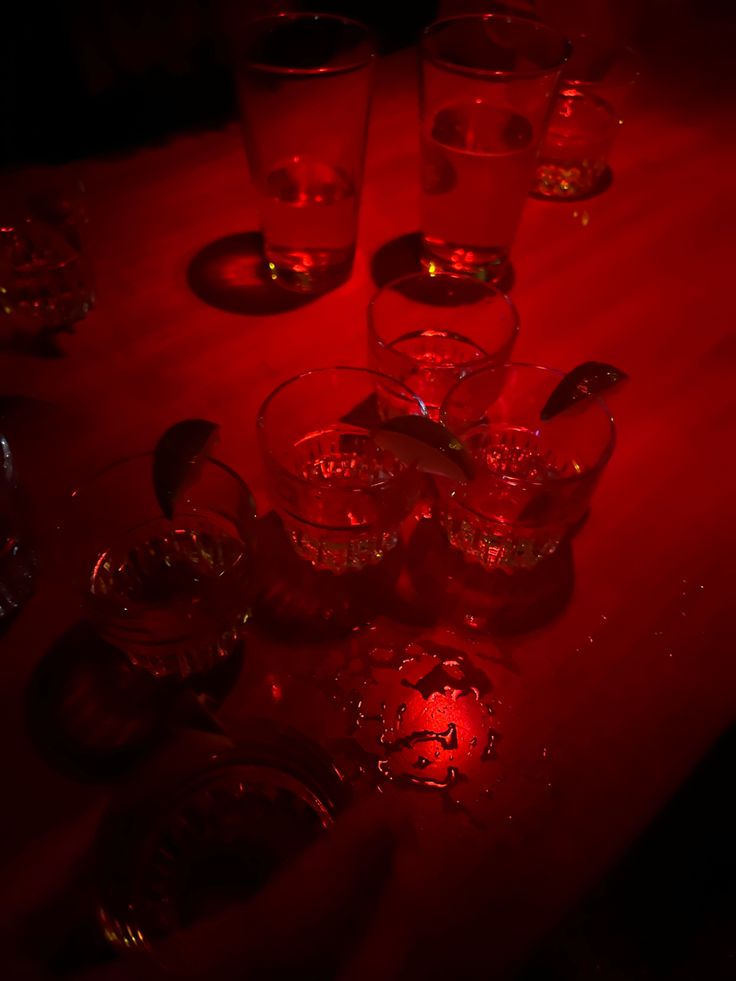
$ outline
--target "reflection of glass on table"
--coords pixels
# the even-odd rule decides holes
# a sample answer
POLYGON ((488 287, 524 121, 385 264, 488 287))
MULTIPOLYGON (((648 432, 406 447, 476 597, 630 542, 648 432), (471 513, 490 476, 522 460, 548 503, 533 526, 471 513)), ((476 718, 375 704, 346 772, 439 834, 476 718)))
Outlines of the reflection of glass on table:
POLYGON ((430 415, 436 419, 442 402, 450 387, 461 377, 488 364, 507 362, 519 331, 518 313, 506 295, 490 285, 469 277, 451 274, 417 274, 399 278, 378 291, 368 307, 368 340, 371 363, 376 369, 402 381, 424 401, 430 415))

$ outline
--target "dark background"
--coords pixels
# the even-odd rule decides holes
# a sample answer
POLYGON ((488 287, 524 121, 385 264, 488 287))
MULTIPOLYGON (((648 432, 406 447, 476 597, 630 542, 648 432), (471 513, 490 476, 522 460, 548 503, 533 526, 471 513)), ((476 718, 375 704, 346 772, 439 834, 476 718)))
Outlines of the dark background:
POLYGON ((733 0, 441 0, 151 0, 7 0, 0 28, 0 165, 39 162, 59 163, 76 158, 129 149, 184 129, 219 126, 236 116, 231 67, 251 18, 279 10, 321 10, 341 13, 364 21, 375 29, 382 52, 413 44, 423 27, 441 13, 520 8, 564 30, 592 30, 618 34, 646 52, 671 50, 674 61, 686 71, 693 49, 710 75, 734 64, 730 41, 718 23, 733 14, 733 0), (696 44, 700 29, 709 30, 708 46, 696 44), (714 57, 713 43, 721 47, 720 57, 714 57))
POLYGON ((217 126, 235 116, 231 63, 250 18, 279 9, 315 9, 340 12, 357 18, 375 27, 383 52, 413 43, 421 28, 435 17, 436 0, 410 0, 397 3, 321 0, 314 4, 261 0, 16 0, 3 17, 0 46, 0 156, 6 163, 59 162, 86 155, 115 151, 160 138, 183 128, 217 126))

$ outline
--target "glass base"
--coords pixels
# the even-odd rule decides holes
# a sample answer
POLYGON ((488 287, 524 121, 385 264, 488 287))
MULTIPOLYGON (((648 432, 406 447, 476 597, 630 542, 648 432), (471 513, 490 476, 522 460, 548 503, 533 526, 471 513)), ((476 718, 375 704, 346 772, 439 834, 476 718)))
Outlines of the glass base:
POLYGON ((326 250, 314 252, 280 249, 266 246, 265 251, 266 270, 268 277, 279 287, 288 291, 306 294, 320 294, 335 288, 348 280, 351 274, 354 260, 354 249, 326 250))
POLYGON ((540 162, 537 169, 535 184, 530 194, 537 199, 573 201, 588 198, 601 193, 609 187, 612 181, 612 174, 609 167, 602 163, 591 164, 586 161, 568 163, 540 162))
POLYGON ((463 247, 454 243, 444 242, 422 235, 420 249, 420 261, 422 268, 431 275, 437 272, 459 273, 469 275, 481 281, 498 285, 504 288, 512 273, 507 250, 503 249, 463 247))

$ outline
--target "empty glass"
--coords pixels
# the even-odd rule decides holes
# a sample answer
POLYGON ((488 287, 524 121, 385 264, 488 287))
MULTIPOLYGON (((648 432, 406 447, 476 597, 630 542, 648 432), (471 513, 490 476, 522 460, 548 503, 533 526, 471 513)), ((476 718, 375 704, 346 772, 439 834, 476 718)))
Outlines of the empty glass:
POLYGON ((510 299, 492 286, 467 276, 450 274, 415 274, 398 279, 376 292, 368 307, 368 337, 370 362, 373 367, 407 384, 424 402, 431 417, 437 419, 442 401, 450 387, 468 372, 490 364, 508 361, 519 331, 519 316, 510 299))
POLYGON ((558 32, 526 18, 496 15, 467 15, 440 20, 426 29, 421 40, 421 91, 420 95, 422 175, 421 218, 423 261, 429 272, 439 269, 470 273, 487 280, 498 280, 504 273, 528 193, 533 183, 538 149, 544 133, 561 68, 569 54, 569 42, 558 32))
POLYGON ((451 545, 470 561, 488 569, 528 569, 553 552, 586 514, 593 491, 613 450, 615 439, 613 422, 604 401, 590 398, 544 422, 539 414, 564 373, 545 367, 521 364, 488 367, 460 380, 449 392, 441 410, 441 421, 465 443, 474 461, 475 475, 468 483, 444 486, 439 516, 451 545))
POLYGON ((373 37, 365 26, 346 18, 324 14, 290 13, 257 20, 250 26, 246 45, 238 64, 238 88, 245 144, 253 183, 257 194, 265 257, 272 279, 280 286, 301 292, 319 292, 337 285, 350 275, 355 251, 374 57, 373 37))
POLYGON ((341 574, 378 564, 399 542, 401 525, 416 504, 422 488, 417 472, 377 445, 370 433, 383 419, 399 415, 425 415, 424 403, 399 381, 363 368, 337 367, 309 371, 282 384, 267 398, 259 412, 257 424, 271 498, 298 555, 319 569, 341 574))
POLYGON ((185 677, 207 671, 235 650, 250 614, 250 565, 256 508, 249 490, 235 472, 215 459, 207 458, 177 496, 171 520, 163 515, 156 498, 152 476, 153 454, 141 454, 107 466, 73 492, 64 543, 82 587, 90 615, 104 639, 124 652, 132 663, 158 676, 185 677))

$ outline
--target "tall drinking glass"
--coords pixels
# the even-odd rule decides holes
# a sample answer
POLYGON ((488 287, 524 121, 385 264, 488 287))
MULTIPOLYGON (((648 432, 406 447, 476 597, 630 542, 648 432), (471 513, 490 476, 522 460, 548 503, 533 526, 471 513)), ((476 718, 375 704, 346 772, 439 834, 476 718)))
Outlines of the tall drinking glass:
POLYGON ((422 175, 421 224, 424 267, 467 272, 493 282, 504 274, 528 193, 532 187, 538 150, 547 122, 560 71, 569 54, 569 43, 561 34, 541 24, 524 18, 498 15, 466 15, 439 21, 426 28, 421 41, 421 90, 420 101, 422 175))
POLYGON ((370 361, 373 367, 405 383, 422 398, 432 419, 438 417, 440 406, 450 387, 465 374, 490 364, 507 362, 519 331, 519 317, 511 300, 496 288, 465 275, 449 274, 428 275, 419 273, 403 277, 390 283, 376 293, 368 307, 368 341, 370 361))
POLYGON ((367 28, 351 19, 323 14, 289 13, 256 20, 250 27, 248 39, 238 63, 238 89, 246 151, 258 201, 265 257, 272 279, 280 286, 302 292, 319 292, 339 284, 349 276, 354 258, 374 60, 373 37, 367 28))
POLYGON ((442 422, 465 442, 475 464, 475 476, 466 484, 446 487, 441 508, 441 520, 451 545, 462 553, 465 559, 488 569, 528 569, 553 552, 586 514, 594 488, 614 448, 615 432, 610 414, 601 399, 591 399, 544 422, 539 414, 564 373, 548 368, 521 363, 487 368, 463 378, 449 392, 441 411, 442 422))
POLYGON ((378 564, 400 541, 400 526, 416 504, 422 487, 417 472, 377 445, 370 432, 384 418, 400 415, 424 415, 424 404, 408 388, 393 379, 367 369, 339 367, 309 371, 282 384, 268 398, 260 409, 257 423, 271 499, 299 556, 318 569, 340 574, 378 564))

